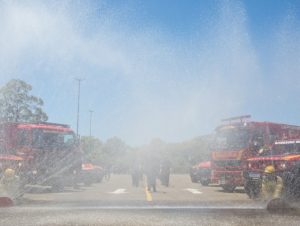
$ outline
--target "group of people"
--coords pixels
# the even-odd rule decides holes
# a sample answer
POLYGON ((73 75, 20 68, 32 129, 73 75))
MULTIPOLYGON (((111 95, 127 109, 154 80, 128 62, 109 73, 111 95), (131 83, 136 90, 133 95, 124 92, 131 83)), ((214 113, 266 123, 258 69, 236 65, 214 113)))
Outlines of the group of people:
POLYGON ((162 185, 166 186, 167 188, 169 185, 170 171, 171 165, 170 167, 170 162, 167 160, 163 160, 160 164, 154 161, 154 162, 150 161, 146 162, 145 165, 142 166, 139 162, 135 162, 132 167, 131 171, 132 181, 132 185, 136 187, 138 187, 140 182, 143 178, 143 175, 147 176, 146 177, 147 187, 148 191, 152 191, 155 192, 157 191, 156 186, 156 179, 160 179, 162 185))

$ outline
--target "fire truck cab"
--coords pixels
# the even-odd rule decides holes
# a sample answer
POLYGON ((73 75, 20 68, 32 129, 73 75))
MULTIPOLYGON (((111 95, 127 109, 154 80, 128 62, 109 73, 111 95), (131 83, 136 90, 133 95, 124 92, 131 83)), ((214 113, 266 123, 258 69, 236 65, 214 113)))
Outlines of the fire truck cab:
POLYGON ((273 165, 276 171, 275 171, 277 175, 282 177, 284 182, 285 191, 285 195, 293 197, 300 197, 300 176, 299 172, 300 168, 300 136, 299 139, 278 140, 269 148, 262 149, 259 156, 251 158, 247 160, 247 168, 245 172, 245 190, 247 194, 250 198, 255 198, 259 196, 261 188, 261 184, 264 168, 269 165, 273 165))
POLYGON ((294 137, 298 135, 300 131, 300 127, 268 122, 264 122, 250 121, 250 115, 246 115, 222 120, 226 123, 216 128, 215 140, 213 144, 211 155, 212 155, 212 183, 218 183, 225 191, 232 192, 238 186, 244 186, 244 177, 243 172, 246 166, 247 160, 248 159, 259 155, 259 151, 263 148, 268 147, 273 144, 276 139, 280 139, 286 137, 294 137))
POLYGON ((23 160, 18 171, 21 179, 24 184, 33 184, 48 185, 52 186, 53 190, 62 190, 65 184, 70 178, 74 177, 74 172, 81 170, 81 157, 77 137, 69 126, 61 124, 51 123, 7 123, 0 123, 0 153, 2 157, 6 155, 11 155, 19 157, 23 160))

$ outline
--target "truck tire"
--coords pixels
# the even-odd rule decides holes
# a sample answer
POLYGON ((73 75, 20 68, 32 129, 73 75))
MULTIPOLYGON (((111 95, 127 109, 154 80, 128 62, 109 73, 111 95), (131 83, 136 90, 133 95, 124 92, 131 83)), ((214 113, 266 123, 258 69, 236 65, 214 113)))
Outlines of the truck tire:
POLYGON ((208 186, 209 184, 209 180, 204 180, 200 179, 200 182, 202 186, 208 186))
POLYGON ((98 176, 96 183, 97 181, 97 183, 101 183, 103 179, 103 176, 98 176))
POLYGON ((51 188, 51 192, 55 192, 53 193, 59 192, 63 192, 64 190, 64 183, 61 181, 57 181, 54 183, 53 184, 51 188))
POLYGON ((235 190, 236 186, 228 184, 224 185, 222 185, 223 190, 227 192, 231 193, 235 190))
POLYGON ((246 180, 244 187, 244 189, 246 193, 250 199, 257 199, 259 197, 261 189, 261 187, 259 182, 247 181, 246 180))
POLYGON ((288 200, 299 200, 300 198, 300 167, 298 166, 296 167, 294 167, 290 172, 286 172, 283 174, 284 188, 283 193, 283 197, 288 200))
POLYGON ((84 182, 83 182, 85 186, 91 186, 93 184, 93 180, 90 178, 85 178, 84 182))
POLYGON ((197 179, 195 178, 197 177, 191 176, 191 182, 194 183, 198 183, 197 179))

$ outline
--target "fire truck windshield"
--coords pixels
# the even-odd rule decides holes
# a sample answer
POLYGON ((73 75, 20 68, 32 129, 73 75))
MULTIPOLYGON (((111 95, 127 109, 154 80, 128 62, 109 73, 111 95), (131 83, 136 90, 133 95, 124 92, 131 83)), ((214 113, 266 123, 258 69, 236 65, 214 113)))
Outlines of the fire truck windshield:
POLYGON ((227 129, 219 130, 216 135, 215 145, 217 145, 213 148, 216 150, 232 150, 244 148, 248 145, 249 139, 249 133, 247 129, 241 128, 229 128, 231 129, 227 129))
POLYGON ((18 130, 17 141, 18 145, 27 146, 33 145, 32 146, 37 148, 46 147, 69 147, 75 144, 75 136, 73 132, 67 132, 54 130, 36 129, 29 130, 29 129, 18 130))
POLYGON ((33 147, 68 147, 74 145, 75 141, 75 136, 73 132, 64 132, 53 130, 38 129, 34 129, 33 132, 33 136, 32 143, 33 147))

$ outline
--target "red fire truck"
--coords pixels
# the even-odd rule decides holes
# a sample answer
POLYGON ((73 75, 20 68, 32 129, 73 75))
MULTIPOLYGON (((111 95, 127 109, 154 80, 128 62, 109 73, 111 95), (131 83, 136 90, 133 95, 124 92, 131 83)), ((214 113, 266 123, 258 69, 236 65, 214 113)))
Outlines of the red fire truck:
POLYGON ((273 165, 275 169, 276 174, 282 177, 284 181, 286 198, 290 197, 295 198, 295 197, 300 198, 300 135, 298 139, 278 140, 271 146, 273 147, 261 149, 259 156, 251 158, 247 160, 247 168, 244 173, 245 179, 245 190, 250 198, 256 198, 260 194, 262 178, 265 167, 269 165, 273 165))
POLYGON ((273 141, 280 139, 297 137, 300 133, 300 127, 269 122, 264 122, 250 121, 250 115, 235 117, 223 120, 224 124, 216 128, 216 134, 212 149, 212 183, 219 183, 225 191, 232 192, 238 186, 244 186, 243 170, 246 166, 246 160, 252 157, 257 156, 261 148, 269 146, 275 142, 273 141))
POLYGON ((54 190, 62 190, 66 181, 75 181, 76 174, 81 170, 81 156, 78 143, 77 138, 71 128, 67 125, 42 122, 44 123, 0 123, 0 153, 3 160, 5 155, 18 157, 22 159, 18 165, 18 171, 23 183, 30 184, 51 185, 54 190))
POLYGON ((89 186, 94 183, 101 183, 104 176, 104 170, 101 166, 90 163, 83 163, 82 165, 82 169, 79 181, 84 183, 85 185, 89 186))
POLYGON ((201 162, 195 165, 190 168, 190 174, 191 180, 193 183, 197 183, 199 182, 204 186, 208 186, 211 181, 211 162, 209 161, 204 161, 206 162, 201 162))

